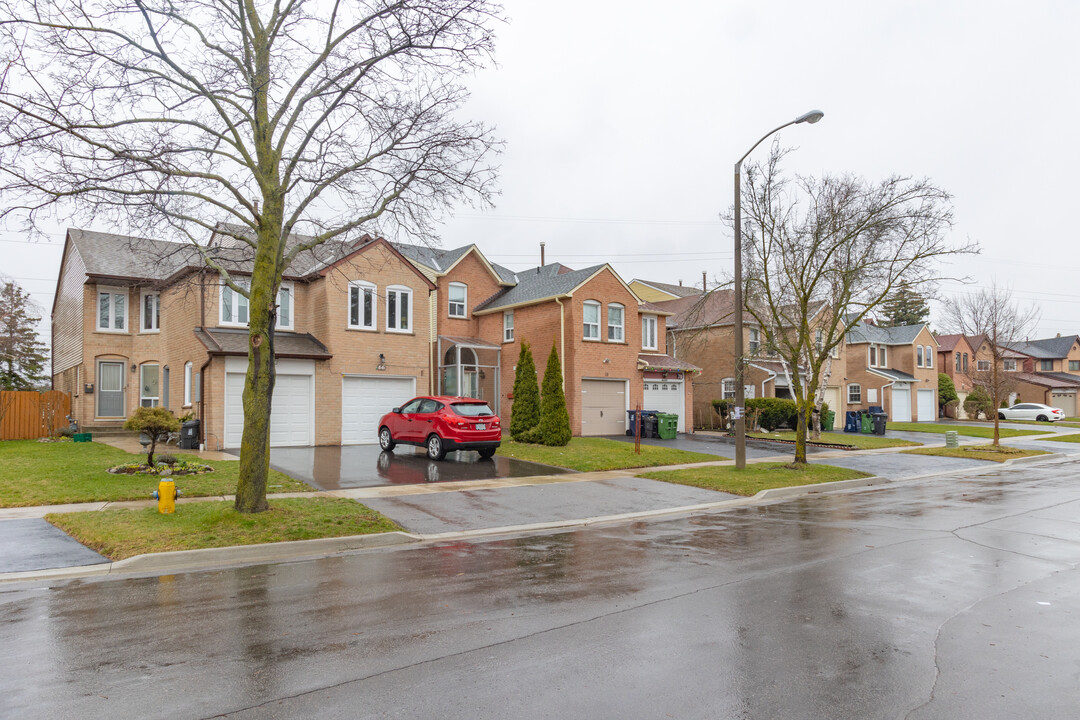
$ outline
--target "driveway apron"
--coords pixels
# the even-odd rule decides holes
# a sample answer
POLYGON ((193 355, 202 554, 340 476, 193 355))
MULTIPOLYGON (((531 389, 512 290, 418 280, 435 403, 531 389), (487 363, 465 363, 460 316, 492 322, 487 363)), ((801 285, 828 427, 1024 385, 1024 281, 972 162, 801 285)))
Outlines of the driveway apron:
POLYGON ((0 573, 31 571, 105 563, 109 560, 81 544, 62 531, 42 519, 12 519, 0 521, 0 573))

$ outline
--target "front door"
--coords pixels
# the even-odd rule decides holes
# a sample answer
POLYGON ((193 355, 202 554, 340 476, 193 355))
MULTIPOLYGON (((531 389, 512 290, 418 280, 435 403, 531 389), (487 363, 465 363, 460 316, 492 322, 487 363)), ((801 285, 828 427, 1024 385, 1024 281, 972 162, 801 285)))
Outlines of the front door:
POLYGON ((123 418, 125 414, 124 389, 123 385, 125 362, 109 362, 103 361, 98 363, 98 399, 97 416, 103 418, 123 418))

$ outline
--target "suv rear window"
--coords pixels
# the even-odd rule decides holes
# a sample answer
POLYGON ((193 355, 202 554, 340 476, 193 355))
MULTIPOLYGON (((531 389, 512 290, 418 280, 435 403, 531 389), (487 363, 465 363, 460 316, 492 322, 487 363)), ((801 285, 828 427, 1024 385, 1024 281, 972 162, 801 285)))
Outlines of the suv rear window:
POLYGON ((494 414, 487 403, 452 403, 450 407, 457 415, 465 417, 474 417, 494 414))

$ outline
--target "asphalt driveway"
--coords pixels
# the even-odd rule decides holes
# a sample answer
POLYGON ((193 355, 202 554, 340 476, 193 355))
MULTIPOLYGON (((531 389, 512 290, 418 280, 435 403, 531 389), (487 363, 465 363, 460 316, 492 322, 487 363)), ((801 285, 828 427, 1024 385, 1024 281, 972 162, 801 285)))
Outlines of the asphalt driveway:
POLYGON ((83 545, 59 529, 42 519, 11 519, 0 521, 0 573, 20 572, 105 563, 109 560, 83 545))
POLYGON ((271 467, 323 490, 460 481, 561 474, 572 471, 499 456, 483 460, 475 451, 459 451, 447 454, 444 460, 436 462, 427 459, 422 449, 401 445, 392 452, 384 452, 376 445, 271 448, 270 459, 271 467))

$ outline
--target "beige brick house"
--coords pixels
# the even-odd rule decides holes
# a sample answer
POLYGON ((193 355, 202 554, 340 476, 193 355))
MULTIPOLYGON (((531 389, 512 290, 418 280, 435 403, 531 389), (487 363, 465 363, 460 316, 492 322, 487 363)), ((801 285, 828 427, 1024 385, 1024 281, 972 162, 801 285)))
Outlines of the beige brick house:
MULTIPOLYGON (((67 231, 52 319, 54 388, 71 394, 73 414, 84 428, 119 426, 139 405, 167 407, 179 416, 190 413, 202 421, 202 439, 209 448, 239 447, 243 425, 242 390, 247 364, 247 299, 223 285, 216 274, 205 269, 189 246, 80 230, 67 231)), ((354 244, 319 247, 320 253, 302 254, 284 274, 275 335, 276 381, 271 422, 272 446, 375 442, 378 417, 388 408, 430 388, 432 369, 429 356, 430 316, 426 310, 435 285, 386 241, 364 238, 354 244)), ((238 282, 245 281, 244 263, 226 237, 215 237, 209 245, 220 248, 238 282)))
POLYGON ((959 399, 955 406, 946 409, 946 415, 959 419, 966 419, 967 415, 963 408, 963 404, 973 387, 970 375, 976 368, 976 353, 967 337, 961 334, 941 334, 936 337, 938 344, 938 372, 947 374, 953 381, 959 399))
POLYGON ((865 320, 848 328, 846 337, 847 351, 846 374, 844 378, 845 401, 847 410, 867 409, 874 406, 882 406, 892 422, 934 421, 938 415, 937 389, 938 385, 937 368, 938 343, 928 328, 923 324, 897 327, 879 327, 865 320))
POLYGON ((698 368, 669 356, 665 344, 665 320, 669 313, 640 299, 608 264, 574 270, 556 262, 516 272, 489 262, 474 245, 444 251, 399 244, 398 249, 437 284, 431 312, 438 330, 431 343, 438 393, 473 395, 497 404, 497 411, 507 420, 511 415, 513 384, 522 341, 530 343, 541 381, 552 346, 556 348, 562 364, 567 405, 573 435, 621 435, 627 428, 627 410, 641 407, 679 414, 679 430, 692 429, 686 418, 693 401, 693 388, 688 379, 698 368))

